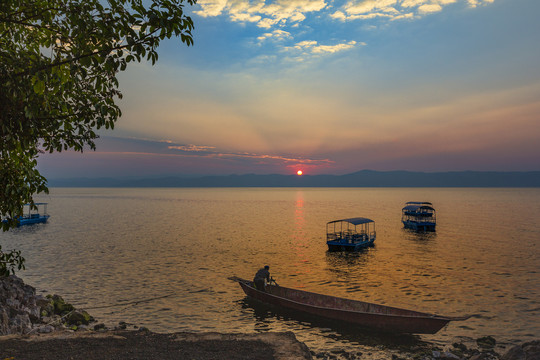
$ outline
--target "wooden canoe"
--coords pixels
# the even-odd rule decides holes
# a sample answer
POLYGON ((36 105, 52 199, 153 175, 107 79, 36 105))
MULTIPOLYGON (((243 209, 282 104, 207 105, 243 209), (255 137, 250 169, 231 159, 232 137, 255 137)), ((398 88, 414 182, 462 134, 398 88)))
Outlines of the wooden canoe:
POLYGON ((417 334, 434 334, 451 321, 467 319, 469 317, 448 317, 380 305, 310 292, 274 285, 268 285, 265 292, 256 289, 251 281, 231 276, 230 280, 237 281, 247 296, 268 304, 274 305, 334 320, 356 324, 363 327, 375 329, 380 331, 417 334))

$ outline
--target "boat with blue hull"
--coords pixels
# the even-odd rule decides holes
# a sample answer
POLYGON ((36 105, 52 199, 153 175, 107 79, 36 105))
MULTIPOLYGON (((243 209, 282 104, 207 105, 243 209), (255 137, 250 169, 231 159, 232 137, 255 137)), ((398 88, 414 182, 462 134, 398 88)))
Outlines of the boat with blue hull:
POLYGON ((436 230, 436 216, 434 206, 429 202, 407 202, 402 209, 402 215, 401 220, 405 228, 417 231, 432 232, 436 230))
POLYGON ((328 222, 326 226, 326 240, 329 251, 357 251, 373 245, 376 238, 375 224, 373 220, 362 217, 358 217, 354 218, 342 219, 328 222))
MULTIPOLYGON (((17 226, 30 225, 40 223, 46 223, 50 216, 47 212, 47 207, 48 203, 33 203, 37 208, 33 208, 29 204, 25 204, 23 210, 23 214, 15 218, 16 222, 17 222, 17 226)), ((6 222, 9 220, 5 219, 1 222, 6 222)))

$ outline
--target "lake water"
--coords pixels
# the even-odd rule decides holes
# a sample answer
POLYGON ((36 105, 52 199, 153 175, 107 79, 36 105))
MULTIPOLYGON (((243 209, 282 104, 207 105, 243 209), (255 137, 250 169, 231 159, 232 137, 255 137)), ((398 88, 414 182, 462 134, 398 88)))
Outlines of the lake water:
POLYGON ((53 188, 49 194, 37 199, 48 202, 49 223, 24 227, 0 235, 3 249, 19 248, 27 260, 27 269, 18 275, 41 292, 61 294, 68 302, 84 307, 100 321, 112 326, 123 320, 159 332, 193 331, 242 332, 292 331, 314 351, 326 351, 340 348, 359 350, 376 358, 379 350, 397 348, 406 337, 382 338, 365 331, 309 318, 265 307, 247 300, 239 285, 226 279, 231 275, 251 279, 257 269, 268 263, 272 275, 280 285, 326 294, 451 316, 475 315, 468 320, 452 323, 435 335, 423 335, 414 339, 444 344, 491 335, 504 344, 540 338, 540 189, 385 188, 236 188, 113 189, 53 188), (357 254, 328 253, 325 241, 325 224, 332 220, 358 216, 368 217, 376 221, 377 239, 374 247, 357 254), (403 229, 400 218, 405 201, 431 201, 437 209, 437 233, 419 234, 403 229), (147 302, 107 308, 94 307, 151 299, 147 302))

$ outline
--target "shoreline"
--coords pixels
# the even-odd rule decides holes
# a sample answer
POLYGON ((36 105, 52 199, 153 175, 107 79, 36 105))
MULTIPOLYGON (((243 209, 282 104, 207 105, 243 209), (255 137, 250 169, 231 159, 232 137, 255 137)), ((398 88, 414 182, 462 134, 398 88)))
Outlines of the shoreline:
POLYGON ((138 330, 106 329, 96 330, 57 330, 49 333, 15 334, 0 336, 0 359, 52 359, 64 360, 82 358, 89 360, 108 359, 147 359, 151 358, 167 360, 179 359, 208 360, 220 359, 237 360, 259 359, 264 360, 290 360, 323 359, 343 360, 358 359, 427 360, 540 360, 540 339, 512 347, 503 353, 495 351, 496 340, 489 337, 478 339, 478 349, 466 348, 463 344, 454 343, 451 350, 440 349, 436 346, 409 351, 382 351, 383 356, 372 357, 370 353, 339 351, 314 353, 291 332, 280 333, 274 332, 250 334, 241 333, 227 334, 214 332, 200 333, 179 332, 175 333, 156 333, 144 328, 138 330))
POLYGON ((184 359, 210 360, 217 359, 244 360, 252 359, 271 360, 301 360, 312 359, 309 349, 291 333, 243 334, 232 334, 210 333, 197 334, 191 333, 174 333, 162 334, 144 330, 137 331, 131 330, 76 331, 63 330, 46 334, 16 335, 0 336, 0 359, 66 359, 83 358, 88 360, 109 359, 184 359))
MULTIPOLYGON (((270 360, 295 359, 380 359, 373 354, 341 349, 318 352, 312 351, 291 332, 270 332, 225 334, 216 332, 194 333, 187 332, 165 333, 152 332, 146 328, 120 322, 115 328, 109 329, 103 323, 99 323, 83 309, 77 309, 57 295, 36 295, 36 290, 16 276, 0 278, 0 359, 70 359, 79 357, 82 352, 86 359, 141 359, 154 358, 169 359, 184 358, 205 360, 218 359, 266 359, 270 360)), ((457 343, 438 345, 424 341, 414 345, 397 349, 385 349, 381 344, 372 346, 386 359, 399 360, 413 359, 418 360, 447 359, 460 360, 540 360, 540 339, 507 348, 500 345, 491 335, 476 339, 476 346, 457 343)))

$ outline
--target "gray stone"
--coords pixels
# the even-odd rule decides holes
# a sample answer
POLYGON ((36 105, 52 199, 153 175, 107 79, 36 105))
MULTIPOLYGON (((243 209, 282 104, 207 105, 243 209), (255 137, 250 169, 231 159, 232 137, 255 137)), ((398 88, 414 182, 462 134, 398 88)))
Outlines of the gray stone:
POLYGON ((478 353, 480 354, 476 354, 471 357, 470 360, 496 360, 499 358, 494 355, 495 354, 489 353, 478 353))
POLYGON ((104 329, 106 329, 106 328, 105 324, 101 323, 100 324, 96 324, 94 327, 95 332, 96 331, 104 329))
POLYGON ((37 327, 37 332, 40 333, 50 333, 54 331, 56 329, 52 326, 48 325, 45 325, 37 327))
POLYGON ((486 337, 478 338, 476 341, 478 346, 482 348, 489 349, 490 349, 494 348, 496 344, 496 340, 491 336, 484 336, 486 337))
POLYGON ((459 360, 460 358, 460 357, 450 352, 446 351, 441 356, 442 359, 454 359, 459 360))
POLYGON ((517 346, 514 346, 503 355, 502 360, 526 360, 526 355, 521 345, 517 346))
POLYGON ((501 360, 540 360, 540 340, 534 340, 536 341, 529 342, 519 345, 513 347, 504 354, 501 360))
POLYGON ((37 321, 40 317, 40 309, 36 306, 35 295, 35 288, 24 284, 22 280, 12 274, 11 276, 0 278, 0 335, 16 334, 30 331, 32 327, 32 321, 37 321))
POLYGON ((53 301, 40 295, 36 295, 36 290, 31 286, 25 284, 21 279, 14 275, 4 277, 0 277, 0 335, 21 334, 28 333, 41 324, 51 325, 51 320, 55 320, 53 301))

